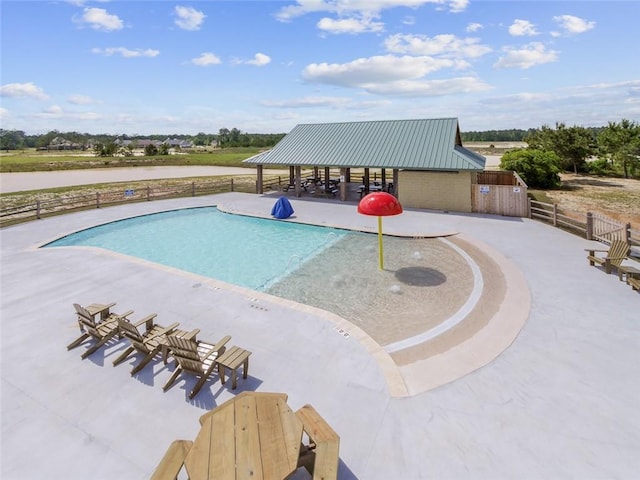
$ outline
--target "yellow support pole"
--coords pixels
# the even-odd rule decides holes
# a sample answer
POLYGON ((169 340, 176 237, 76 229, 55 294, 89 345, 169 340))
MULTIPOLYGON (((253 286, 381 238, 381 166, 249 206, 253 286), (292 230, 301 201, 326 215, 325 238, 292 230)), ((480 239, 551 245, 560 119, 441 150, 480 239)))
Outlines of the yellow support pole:
POLYGON ((380 270, 384 270, 383 249, 382 225, 382 217, 378 215, 378 233, 379 255, 379 268, 380 270))

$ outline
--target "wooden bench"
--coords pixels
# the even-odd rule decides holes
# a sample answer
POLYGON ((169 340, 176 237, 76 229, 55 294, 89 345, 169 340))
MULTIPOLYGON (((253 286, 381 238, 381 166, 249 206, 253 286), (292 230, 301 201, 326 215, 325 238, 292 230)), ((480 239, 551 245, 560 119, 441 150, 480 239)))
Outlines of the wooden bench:
POLYGON ((193 443, 192 441, 184 440, 175 440, 170 445, 158 466, 151 477, 151 480, 176 480, 182 469, 186 457, 193 443))
POLYGON ((249 357, 252 353, 237 346, 233 346, 228 349, 216 360, 218 367, 218 372, 222 384, 225 384, 225 369, 228 368, 231 370, 232 390, 236 389, 237 385, 237 371, 240 366, 243 366, 243 379, 247 379, 248 373, 249 357))
POLYGON ((303 467, 313 476, 313 480, 333 480, 337 479, 338 466, 339 460, 339 436, 331 427, 317 412, 312 406, 307 404, 298 410, 296 414, 303 424, 303 430, 311 442, 307 445, 302 445, 298 462, 298 467, 303 467))

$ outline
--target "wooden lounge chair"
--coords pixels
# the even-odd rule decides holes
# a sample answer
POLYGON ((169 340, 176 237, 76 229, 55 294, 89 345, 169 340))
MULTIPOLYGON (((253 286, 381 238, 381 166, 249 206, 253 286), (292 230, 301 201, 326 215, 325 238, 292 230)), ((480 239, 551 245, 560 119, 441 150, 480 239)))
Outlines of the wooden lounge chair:
POLYGON ((87 358, 110 340, 110 339, 119 334, 119 330, 118 319, 125 318, 133 313, 132 310, 122 314, 109 313, 108 317, 102 315, 99 321, 95 320, 95 314, 81 306, 77 304, 74 304, 77 314, 79 327, 81 332, 80 336, 67 346, 67 351, 75 348, 91 337, 96 342, 80 356, 84 359, 87 358))
POLYGON ((166 335, 173 332, 179 325, 177 322, 165 327, 155 324, 154 319, 158 315, 154 313, 135 323, 133 323, 124 318, 118 318, 118 324, 120 331, 120 335, 129 340, 130 344, 128 348, 112 363, 115 366, 123 362, 136 350, 146 356, 131 370, 131 375, 135 374, 145 367, 156 355, 160 353, 162 348, 166 343, 166 335), (145 325, 144 332, 140 332, 139 327, 145 325))
POLYGON ((179 336, 170 334, 166 336, 170 354, 176 360, 176 367, 174 372, 163 388, 163 391, 167 391, 172 385, 180 374, 184 371, 200 377, 198 382, 190 393, 188 398, 192 399, 200 390, 204 384, 214 371, 216 366, 216 360, 226 349, 225 344, 232 338, 227 335, 215 344, 208 343, 195 338, 199 330, 197 329, 184 336, 179 336))
POLYGON ((630 247, 627 242, 620 240, 613 240, 608 250, 600 249, 585 249, 588 253, 587 258, 591 266, 599 265, 604 266, 605 272, 608 274, 612 272, 612 268, 618 268, 621 264, 628 256, 630 252, 630 247))

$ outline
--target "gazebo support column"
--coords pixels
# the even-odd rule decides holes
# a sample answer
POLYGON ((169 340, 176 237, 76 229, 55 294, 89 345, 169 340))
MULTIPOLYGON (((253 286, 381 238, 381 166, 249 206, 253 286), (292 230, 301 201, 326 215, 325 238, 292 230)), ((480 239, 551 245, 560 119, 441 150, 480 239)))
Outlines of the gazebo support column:
POLYGON ((399 187, 398 182, 399 174, 399 170, 397 169, 393 169, 393 194, 397 199, 398 197, 399 187))
POLYGON ((257 165, 257 192, 258 194, 262 194, 264 193, 263 186, 263 165, 257 165))
POLYGON ((369 193, 370 178, 369 176, 370 174, 369 168, 365 168, 364 171, 363 183, 364 185, 364 191, 365 193, 369 193))
POLYGON ((289 166, 289 184, 292 185, 294 184, 295 179, 295 175, 294 166, 289 166))
POLYGON ((382 168, 381 171, 381 184, 383 188, 384 189, 386 185, 386 169, 382 168))
POLYGON ((295 166, 295 193, 296 197, 301 197, 301 166, 295 166))
POLYGON ((348 194, 348 181, 349 169, 341 168, 340 171, 340 181, 339 185, 340 199, 342 201, 346 201, 348 194))

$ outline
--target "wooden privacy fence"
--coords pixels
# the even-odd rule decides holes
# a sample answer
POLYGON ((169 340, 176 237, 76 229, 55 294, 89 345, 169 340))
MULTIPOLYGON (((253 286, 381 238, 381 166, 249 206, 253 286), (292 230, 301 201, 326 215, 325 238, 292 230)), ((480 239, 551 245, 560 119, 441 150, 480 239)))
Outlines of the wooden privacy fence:
POLYGON ((507 171, 498 171, 494 172, 484 172, 477 174, 476 181, 478 183, 472 185, 472 212, 479 213, 494 214, 508 216, 524 217, 528 216, 529 207, 528 202, 528 187, 520 177, 515 172, 507 171))

